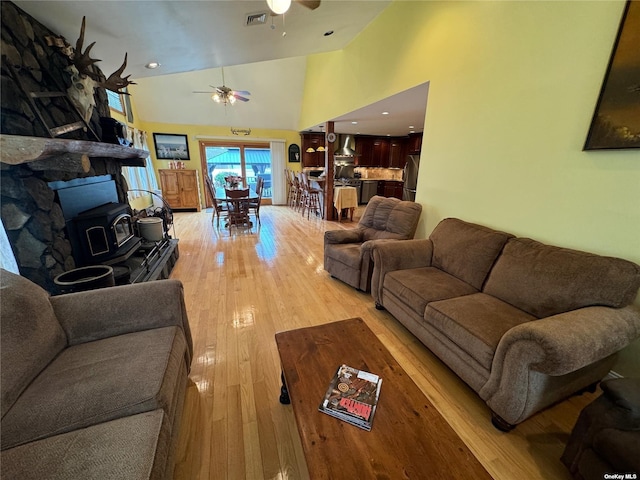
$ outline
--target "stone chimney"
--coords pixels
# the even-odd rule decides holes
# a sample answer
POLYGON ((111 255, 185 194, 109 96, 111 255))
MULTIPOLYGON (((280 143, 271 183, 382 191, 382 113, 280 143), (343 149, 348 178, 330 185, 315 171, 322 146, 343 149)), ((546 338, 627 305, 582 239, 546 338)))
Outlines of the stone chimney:
MULTIPOLYGON (((121 159, 105 157, 91 157, 90 162, 64 164, 60 157, 19 164, 6 163, 4 141, 10 136, 39 137, 51 138, 49 132, 35 111, 31 100, 24 92, 65 92, 72 82, 67 70, 71 62, 57 47, 48 46, 45 37, 57 35, 9 1, 2 1, 1 6, 2 40, 1 103, 0 128, 3 136, 2 161, 0 168, 1 217, 20 270, 21 274, 53 293, 55 289, 53 277, 76 267, 62 212, 56 193, 49 187, 49 183, 100 175, 110 175, 116 184, 118 200, 127 204, 126 185, 121 173, 121 159)), ((94 96, 96 104, 86 130, 81 129, 57 137, 95 142, 101 138, 100 117, 110 117, 106 91, 96 87, 94 96)), ((38 109, 48 125, 62 125, 78 121, 78 113, 65 98, 40 98, 38 109)), ((96 69, 103 79, 103 73, 96 69)))

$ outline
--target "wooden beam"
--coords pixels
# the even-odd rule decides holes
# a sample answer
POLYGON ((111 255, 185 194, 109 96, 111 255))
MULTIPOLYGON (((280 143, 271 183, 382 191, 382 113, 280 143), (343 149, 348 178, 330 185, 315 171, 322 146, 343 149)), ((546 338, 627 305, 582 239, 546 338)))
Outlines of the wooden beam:
POLYGON ((66 153, 48 159, 29 162, 29 169, 38 171, 53 170, 68 172, 88 173, 91 167, 91 162, 88 156, 89 155, 76 153, 66 153))
POLYGON ((144 150, 109 143, 53 138, 10 135, 0 135, 0 162, 15 165, 43 160, 53 160, 67 154, 86 155, 90 157, 105 157, 118 160, 139 160, 144 166, 144 161, 150 153, 144 150))
POLYGON ((335 220, 333 198, 334 200, 334 153, 335 147, 333 143, 327 143, 327 135, 334 132, 334 121, 328 121, 325 125, 325 149, 326 147, 325 156, 325 185, 324 204, 325 220, 335 220))

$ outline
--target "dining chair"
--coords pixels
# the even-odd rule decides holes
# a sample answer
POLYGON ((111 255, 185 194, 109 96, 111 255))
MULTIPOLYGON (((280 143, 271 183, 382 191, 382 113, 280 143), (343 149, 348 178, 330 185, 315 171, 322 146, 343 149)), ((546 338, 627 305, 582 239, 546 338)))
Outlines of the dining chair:
POLYGON ((213 204, 212 223, 216 218, 216 225, 219 229, 220 221, 220 217, 222 213, 228 214, 228 209, 227 205, 222 204, 217 201, 215 193, 215 189, 211 180, 207 174, 205 177, 205 183, 213 204))
POLYGON ((271 194, 271 174, 261 174, 257 177, 263 179, 263 190, 265 194, 266 194, 268 198, 271 194))
POLYGON ((257 222, 261 225, 260 216, 259 214, 262 196, 264 190, 265 182, 264 178, 258 177, 256 184, 256 190, 257 198, 249 200, 249 210, 253 212, 256 218, 257 222))
POLYGON ((231 227, 233 225, 238 226, 242 226, 246 225, 250 227, 252 226, 249 217, 249 188, 243 189, 225 189, 226 195, 226 200, 229 212, 228 219, 228 226, 231 227))

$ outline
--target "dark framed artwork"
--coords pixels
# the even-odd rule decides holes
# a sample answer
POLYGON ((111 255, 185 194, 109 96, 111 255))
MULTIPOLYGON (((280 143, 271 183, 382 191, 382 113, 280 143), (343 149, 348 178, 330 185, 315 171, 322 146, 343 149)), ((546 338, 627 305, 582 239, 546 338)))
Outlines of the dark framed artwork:
POLYGON ((299 163, 300 161, 300 147, 296 144, 291 144, 289 147, 288 151, 289 155, 289 162, 295 163, 299 163))
POLYGON ((628 0, 626 4, 612 53, 597 103, 587 138, 583 150, 640 148, 640 0, 628 0))
POLYGON ((177 134, 153 133, 156 154, 156 158, 160 160, 190 160, 187 135, 177 134))

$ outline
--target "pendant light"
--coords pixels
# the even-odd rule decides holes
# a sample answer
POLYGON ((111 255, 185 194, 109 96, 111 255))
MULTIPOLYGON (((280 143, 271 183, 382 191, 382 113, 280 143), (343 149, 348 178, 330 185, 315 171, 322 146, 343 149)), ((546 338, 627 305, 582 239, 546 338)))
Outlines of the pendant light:
POLYGON ((291 4, 291 0, 266 0, 269 7, 275 14, 284 14, 289 9, 291 4))

